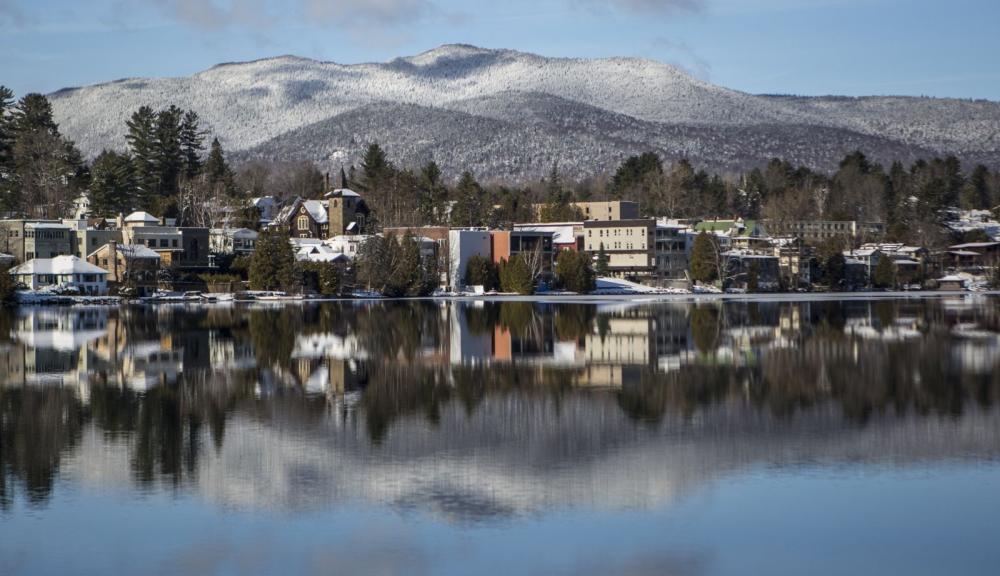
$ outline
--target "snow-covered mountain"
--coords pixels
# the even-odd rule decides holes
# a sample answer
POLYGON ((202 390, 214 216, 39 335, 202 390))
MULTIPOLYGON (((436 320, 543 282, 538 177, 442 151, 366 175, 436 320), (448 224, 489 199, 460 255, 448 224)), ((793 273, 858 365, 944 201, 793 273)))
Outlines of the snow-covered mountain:
POLYGON ((289 56, 217 66, 187 78, 126 79, 100 85, 60 90, 50 96, 60 128, 91 157, 104 148, 124 148, 125 119, 142 104, 160 108, 172 104, 197 111, 235 158, 309 159, 332 169, 355 161, 368 142, 378 140, 399 163, 411 165, 435 158, 450 174, 470 167, 482 178, 532 178, 544 173, 554 160, 567 172, 582 176, 611 169, 627 155, 653 149, 668 159, 683 157, 715 169, 740 169, 779 156, 821 169, 831 169, 845 153, 858 148, 883 161, 896 158, 907 161, 937 153, 957 153, 964 161, 1000 165, 1000 102, 901 97, 821 98, 752 95, 708 84, 664 63, 634 58, 590 59, 549 58, 515 51, 485 49, 464 45, 446 45, 419 55, 383 63, 344 65, 289 56))

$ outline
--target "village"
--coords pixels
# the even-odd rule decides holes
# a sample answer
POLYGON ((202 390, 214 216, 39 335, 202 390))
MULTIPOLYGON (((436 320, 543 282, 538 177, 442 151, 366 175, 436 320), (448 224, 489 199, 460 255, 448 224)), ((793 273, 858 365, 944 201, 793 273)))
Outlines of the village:
MULTIPOLYGON (((178 226, 176 221, 139 210, 113 219, 91 217, 86 193, 77 200, 71 219, 0 219, 0 265, 8 268, 21 302, 102 297, 142 298, 147 300, 224 299, 279 299, 311 297, 460 296, 491 294, 662 294, 896 290, 978 291, 994 287, 1000 251, 1000 223, 986 210, 952 211, 948 225, 957 236, 973 234, 981 241, 957 243, 942 251, 885 241, 886 225, 875 221, 755 220, 738 218, 682 219, 643 216, 639 202, 623 200, 571 202, 576 221, 545 222, 546 204, 533 204, 536 221, 500 227, 415 226, 379 228, 363 196, 348 188, 329 186, 322 199, 259 197, 250 200, 248 209, 259 218, 256 228, 232 226, 225 215, 211 227, 178 226), (392 261, 374 261, 373 239, 415 243, 419 248, 419 272, 425 279, 420 290, 389 290, 371 279, 375 267, 391 274, 392 261), (255 281, 251 259, 264 236, 287 239, 297 273, 284 282, 255 281), (523 278, 504 281, 521 269, 523 278)), ((263 260, 256 273, 283 265, 263 260)))

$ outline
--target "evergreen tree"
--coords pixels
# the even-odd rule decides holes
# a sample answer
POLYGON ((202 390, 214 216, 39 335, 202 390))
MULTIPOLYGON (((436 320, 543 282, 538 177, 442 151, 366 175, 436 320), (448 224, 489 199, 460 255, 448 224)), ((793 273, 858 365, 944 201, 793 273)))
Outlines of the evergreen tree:
POLYGON ((497 267, 491 259, 483 256, 475 255, 470 258, 466 266, 466 272, 464 280, 465 285, 470 286, 483 286, 485 291, 495 290, 498 286, 499 279, 497 267))
POLYGON ((0 85, 0 214, 17 209, 22 205, 19 196, 20 189, 16 182, 16 169, 14 159, 15 134, 12 117, 13 107, 13 92, 5 86, 0 85))
POLYGON ((346 173, 342 165, 340 171, 340 188, 350 189, 350 182, 346 173))
POLYGON ((128 128, 126 139, 133 162, 134 176, 138 189, 138 195, 140 202, 140 206, 146 207, 158 191, 159 179, 154 158, 156 146, 156 115, 150 106, 142 106, 134 113, 126 123, 128 128))
POLYGON ((607 253, 603 242, 600 242, 595 269, 597 275, 601 277, 605 277, 609 275, 610 271, 609 264, 609 257, 607 253))
POLYGON ((136 184, 131 160, 128 156, 105 150, 95 159, 91 168, 90 196, 91 210, 96 216, 109 217, 129 213, 134 205, 136 184))
POLYGON ((156 115, 155 144, 153 158, 158 181, 157 192, 160 197, 176 196, 179 190, 179 179, 185 168, 185 155, 181 140, 181 128, 183 117, 183 111, 172 104, 169 108, 162 110, 156 115))
POLYGON ((482 226, 486 218, 486 205, 483 191, 470 171, 465 171, 454 191, 455 197, 455 202, 452 207, 451 216, 451 225, 458 227, 469 227, 482 226))
POLYGON ((87 179, 81 156, 72 144, 62 138, 53 119, 51 106, 46 97, 39 94, 28 94, 19 101, 13 112, 11 119, 14 135, 13 163, 20 206, 13 209, 23 212, 31 211, 34 215, 52 218, 64 217, 79 190, 78 186, 87 179), (30 200, 30 207, 26 205, 30 200))
POLYGON ((266 230, 259 235, 248 266, 248 277, 250 285, 253 290, 289 290, 293 288, 295 280, 295 256, 287 234, 281 232, 266 230))
POLYGON ((225 159, 224 153, 218 138, 214 138, 210 146, 210 150, 202 171, 211 187, 221 183, 225 184, 231 180, 232 175, 229 167, 225 159))
POLYGON ((880 288, 892 288, 895 284, 895 273, 892 259, 884 255, 880 257, 873 274, 872 282, 875 287, 880 288))
POLYGON ((985 166, 980 164, 976 166, 962 190, 962 196, 961 203, 963 208, 968 209, 988 209, 992 208, 991 203, 992 198, 989 187, 989 182, 990 170, 985 166))
POLYGON ((617 169, 612 181, 611 190, 613 198, 640 200, 648 194, 647 184, 651 181, 650 177, 663 174, 662 162, 658 155, 652 152, 646 152, 640 155, 628 157, 617 169))
POLYGON ((520 253, 509 260, 502 260, 499 268, 499 272, 501 288, 502 292, 514 293, 525 295, 531 295, 534 291, 534 285, 530 268, 520 253))
POLYGON ((560 251, 557 257, 555 274, 558 283, 568 290, 582 294, 589 293, 596 288, 595 274, 589 256, 584 253, 570 250, 560 251))
POLYGON ((690 257, 690 270, 692 281, 703 283, 710 283, 718 280, 719 258, 718 247, 714 238, 708 232, 702 232, 695 238, 690 257))
POLYGON ((558 163, 553 163, 548 178, 544 181, 546 194, 546 200, 541 216, 543 222, 562 222, 578 220, 582 217, 579 211, 571 204, 572 198, 571 192, 564 186, 558 168, 558 163))
POLYGON ((14 278, 10 275, 8 266, 4 264, 0 264, 0 307, 11 304, 13 301, 16 291, 16 284, 14 278))
POLYGON ((182 173, 184 178, 192 179, 201 171, 201 153, 204 149, 204 143, 205 133, 199 128, 199 117, 195 111, 186 111, 183 116, 180 126, 180 142, 183 158, 183 168, 182 173))
POLYGON ((448 192, 442 181, 440 169, 436 163, 432 161, 426 164, 420 171, 418 190, 419 195, 418 208, 421 223, 430 224, 439 224, 443 219, 448 192))

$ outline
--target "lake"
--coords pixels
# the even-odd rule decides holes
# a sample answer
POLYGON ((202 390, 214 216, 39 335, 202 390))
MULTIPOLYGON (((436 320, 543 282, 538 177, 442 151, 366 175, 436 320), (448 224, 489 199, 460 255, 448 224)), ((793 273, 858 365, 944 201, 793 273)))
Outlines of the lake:
POLYGON ((998 574, 1000 564, 1000 298, 959 294, 945 297, 641 302, 626 299, 577 303, 454 301, 338 302, 279 305, 205 305, 45 308, 0 311, 0 574, 399 574, 676 575, 783 574, 998 574))

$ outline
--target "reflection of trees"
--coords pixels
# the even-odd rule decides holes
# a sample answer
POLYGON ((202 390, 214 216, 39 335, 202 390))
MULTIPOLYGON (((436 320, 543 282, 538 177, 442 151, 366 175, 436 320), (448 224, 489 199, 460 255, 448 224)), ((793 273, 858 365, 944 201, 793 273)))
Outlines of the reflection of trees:
POLYGON ((0 507, 7 508, 12 501, 14 486, 10 480, 23 485, 28 501, 34 504, 44 503, 48 498, 63 455, 78 443, 86 415, 79 401, 70 390, 62 388, 20 388, 12 389, 0 387, 0 507))
POLYGON ((720 341, 721 321, 719 309, 715 306, 694 306, 691 311, 691 323, 692 337, 696 347, 700 353, 707 355, 716 350, 720 341))

